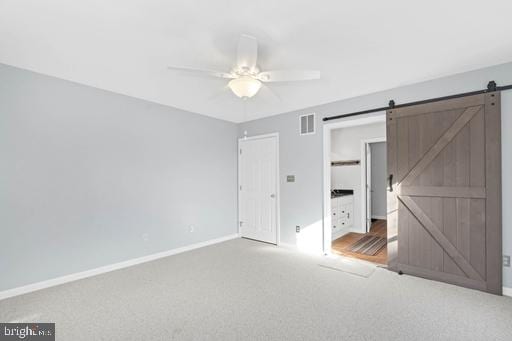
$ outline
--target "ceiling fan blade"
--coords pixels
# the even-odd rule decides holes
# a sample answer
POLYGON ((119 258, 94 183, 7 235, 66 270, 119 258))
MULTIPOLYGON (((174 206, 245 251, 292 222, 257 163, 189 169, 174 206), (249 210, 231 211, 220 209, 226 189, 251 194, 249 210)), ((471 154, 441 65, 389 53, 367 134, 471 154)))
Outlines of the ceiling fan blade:
POLYGON ((280 95, 269 86, 264 84, 263 83, 260 91, 263 92, 267 92, 274 98, 278 101, 280 102, 284 102, 283 101, 280 95))
POLYGON ((310 70, 275 70, 273 71, 268 71, 262 72, 257 75, 257 79, 263 82, 279 82, 300 81, 320 79, 320 71, 310 70))
POLYGON ((237 67, 242 70, 253 71, 255 70, 257 63, 257 56, 258 44, 256 38, 248 35, 243 34, 240 37, 237 50, 237 67))
POLYGON ((198 75, 209 76, 213 77, 230 79, 237 78, 237 76, 230 73, 212 70, 194 68, 188 67, 168 66, 168 69, 171 70, 184 72, 198 74, 198 75))

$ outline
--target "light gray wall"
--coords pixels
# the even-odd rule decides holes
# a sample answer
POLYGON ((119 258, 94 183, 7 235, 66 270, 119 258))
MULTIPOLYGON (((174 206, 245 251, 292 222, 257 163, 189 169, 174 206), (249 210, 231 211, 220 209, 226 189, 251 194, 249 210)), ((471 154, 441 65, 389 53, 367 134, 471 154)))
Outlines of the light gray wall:
MULTIPOLYGON (((323 127, 322 117, 351 112, 370 108, 386 106, 389 100, 393 99, 398 103, 402 103, 463 92, 484 89, 490 80, 495 80, 499 85, 512 84, 512 62, 502 65, 451 76, 349 99, 248 122, 239 125, 239 137, 246 130, 250 136, 278 131, 280 135, 281 237, 284 243, 296 244, 298 239, 294 229, 296 225, 311 226, 308 237, 319 251, 322 246, 322 225, 318 223, 322 218, 323 155, 322 151, 323 127), (309 112, 317 112, 317 133, 313 135, 300 136, 298 132, 298 116, 309 112), (286 174, 296 174, 296 183, 286 183, 286 174)), ((509 134, 512 130, 512 95, 510 91, 504 93, 502 99, 502 115, 503 175, 512 174, 512 138, 509 134)), ((506 208, 512 207, 512 182, 508 176, 503 176, 503 248, 505 254, 512 254, 512 210, 506 208)), ((504 285, 512 287, 512 268, 504 268, 504 285)))
POLYGON ((371 203, 371 210, 372 217, 385 217, 387 213, 387 196, 386 192, 387 164, 386 158, 387 150, 386 142, 370 143, 371 155, 371 188, 372 192, 371 203))
POLYGON ((237 204, 237 132, 235 124, 49 77, 0 64, 0 291, 19 286, 89 269, 236 233, 237 204), (189 232, 189 225, 195 225, 195 232, 189 232), (145 242, 144 233, 150 238, 145 242))

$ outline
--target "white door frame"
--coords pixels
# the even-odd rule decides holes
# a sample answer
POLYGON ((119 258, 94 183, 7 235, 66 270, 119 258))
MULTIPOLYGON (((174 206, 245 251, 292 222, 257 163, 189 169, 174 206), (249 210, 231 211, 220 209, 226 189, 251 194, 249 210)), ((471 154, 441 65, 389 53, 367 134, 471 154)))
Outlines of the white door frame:
POLYGON ((331 228, 332 224, 331 217, 331 193, 330 195, 331 186, 331 131, 335 129, 344 128, 375 123, 386 122, 386 114, 384 111, 373 115, 357 118, 350 118, 336 122, 324 124, 323 129, 323 250, 324 254, 331 254, 332 233, 331 228))
POLYGON ((240 212, 241 208, 240 199, 240 181, 241 177, 240 156, 240 143, 244 141, 271 138, 276 138, 276 177, 276 232, 276 245, 280 246, 280 183, 279 148, 279 132, 274 132, 276 133, 272 133, 240 138, 238 139, 237 152, 238 181, 237 182, 237 196, 238 208, 237 217, 238 235, 241 236, 240 219, 240 212))
POLYGON ((367 176, 366 149, 369 148, 371 143, 386 142, 386 137, 378 137, 376 138, 362 139, 361 142, 361 201, 364 214, 362 216, 362 227, 363 225, 365 230, 363 233, 369 232, 367 226, 367 219, 368 219, 367 215, 368 209, 367 205, 368 201, 366 188, 367 182, 366 180, 367 176))

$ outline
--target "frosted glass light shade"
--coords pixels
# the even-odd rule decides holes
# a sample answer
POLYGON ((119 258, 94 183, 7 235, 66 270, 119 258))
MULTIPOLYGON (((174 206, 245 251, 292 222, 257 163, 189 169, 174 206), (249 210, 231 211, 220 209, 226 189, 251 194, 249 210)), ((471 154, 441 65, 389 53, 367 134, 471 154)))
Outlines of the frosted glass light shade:
POLYGON ((244 76, 231 80, 228 84, 229 88, 232 90, 235 95, 241 98, 249 98, 254 96, 258 92, 262 85, 260 81, 249 76, 244 76))

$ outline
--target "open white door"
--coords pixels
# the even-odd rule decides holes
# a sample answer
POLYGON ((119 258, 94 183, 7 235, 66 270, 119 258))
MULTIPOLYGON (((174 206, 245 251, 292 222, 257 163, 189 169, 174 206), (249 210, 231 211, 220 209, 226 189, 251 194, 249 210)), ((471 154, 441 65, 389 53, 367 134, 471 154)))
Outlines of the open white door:
POLYGON ((248 238, 275 244, 277 244, 278 222, 278 142, 277 136, 273 135, 243 139, 239 140, 239 220, 241 236, 248 238))
POLYGON ((369 143, 365 143, 366 153, 366 158, 365 162, 366 170, 366 223, 366 232, 369 232, 371 227, 372 221, 372 206, 371 208, 372 198, 371 169, 372 168, 371 161, 371 148, 369 143))

